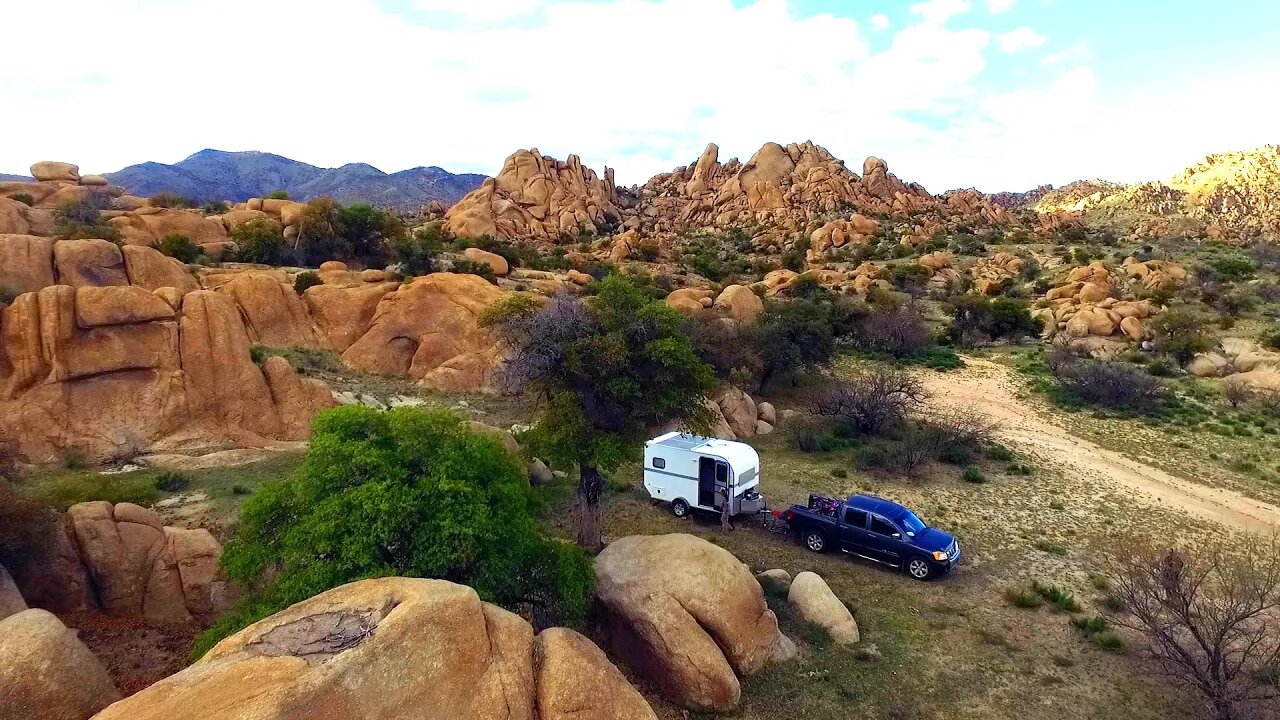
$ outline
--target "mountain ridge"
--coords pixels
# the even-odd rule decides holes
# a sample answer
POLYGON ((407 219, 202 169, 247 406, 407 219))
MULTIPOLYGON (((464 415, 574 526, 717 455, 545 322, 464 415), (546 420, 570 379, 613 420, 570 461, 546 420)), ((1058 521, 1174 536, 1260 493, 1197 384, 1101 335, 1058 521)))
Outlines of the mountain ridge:
POLYGON ((364 202, 400 210, 415 210, 434 200, 450 205, 484 181, 484 175, 451 173, 437 166, 421 166, 388 174, 367 163, 349 163, 337 168, 323 168, 268 152, 203 149, 172 165, 151 161, 135 164, 104 176, 134 195, 148 196, 167 191, 202 200, 222 200, 238 202, 279 190, 287 191, 291 198, 304 201, 319 197, 330 197, 341 202, 364 202))

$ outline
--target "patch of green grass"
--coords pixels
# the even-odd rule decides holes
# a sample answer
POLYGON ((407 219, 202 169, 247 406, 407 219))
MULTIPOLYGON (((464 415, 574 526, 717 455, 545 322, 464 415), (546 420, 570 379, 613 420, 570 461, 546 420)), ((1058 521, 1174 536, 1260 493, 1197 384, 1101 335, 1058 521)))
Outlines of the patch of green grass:
POLYGON ((986 477, 979 467, 969 466, 963 473, 962 478, 965 482, 981 484, 986 482, 986 477))
POLYGON ((1109 631, 1099 633, 1095 637, 1095 643, 1102 649, 1111 652, 1118 652, 1123 650, 1125 646, 1124 640, 1116 633, 1109 631))
POLYGON ((1035 541, 1033 545, 1037 550, 1051 554, 1062 556, 1067 555, 1067 549, 1064 545, 1047 540, 1042 538, 1035 541))
POLYGON ((1101 616, 1096 615, 1091 617, 1075 617, 1070 619, 1070 624, 1075 628, 1087 636, 1093 636, 1108 630, 1109 624, 1107 620, 1101 616))
POLYGON ((184 475, 178 472, 166 471, 157 475, 153 483, 155 489, 162 492, 177 492, 187 488, 190 483, 189 479, 184 475))
POLYGON ((998 444, 993 444, 986 448, 985 453, 987 458, 1000 462, 1011 462, 1015 459, 1015 455, 1005 446, 998 444))
POLYGON ((1081 611, 1081 607, 1076 599, 1067 591, 1057 586, 1043 584, 1038 581, 1033 581, 1032 589, 1058 611, 1073 613, 1081 611))
POLYGON ((92 501, 106 501, 113 504, 124 502, 146 507, 161 497, 155 486, 155 476, 148 472, 105 474, 93 471, 78 470, 60 473, 42 482, 31 484, 31 493, 37 500, 59 511, 64 511, 74 504, 92 501))

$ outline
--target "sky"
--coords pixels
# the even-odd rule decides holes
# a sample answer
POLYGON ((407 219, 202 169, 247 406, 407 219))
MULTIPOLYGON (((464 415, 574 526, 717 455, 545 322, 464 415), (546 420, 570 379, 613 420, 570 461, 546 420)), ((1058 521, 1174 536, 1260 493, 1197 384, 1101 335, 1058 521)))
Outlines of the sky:
POLYGON ((36 160, 78 162, 83 172, 106 172, 143 161, 173 163, 203 148, 268 151, 325 167, 363 161, 390 172, 421 165, 494 175, 515 149, 535 147, 561 159, 574 152, 593 168, 613 167, 623 186, 695 161, 708 142, 719 144, 721 160, 750 157, 763 143, 814 141, 860 172, 863 157, 880 156, 898 176, 937 192, 963 186, 993 192, 1096 177, 1125 182, 1164 178, 1210 154, 1280 141, 1280 3, 1243 0, 587 0, 45 0, 9 3, 0 12, 7 62, 0 63, 0 108, 4 109, 0 172, 21 173, 36 160))

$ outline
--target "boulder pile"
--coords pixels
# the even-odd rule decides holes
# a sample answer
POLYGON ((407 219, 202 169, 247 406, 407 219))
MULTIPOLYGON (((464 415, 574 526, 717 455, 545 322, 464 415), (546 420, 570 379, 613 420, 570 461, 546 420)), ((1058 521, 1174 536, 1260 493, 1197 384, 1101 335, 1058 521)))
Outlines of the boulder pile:
POLYGON ((1023 271, 1027 263, 1023 259, 1009 252, 998 252, 994 256, 980 260, 970 268, 970 273, 973 278, 973 288, 975 292, 984 295, 996 295, 1010 287, 1023 271))
POLYGON ((330 590, 256 623, 219 643, 194 665, 102 711, 97 720, 251 720, 282 720, 306 718, 342 718, 358 720, 404 717, 497 720, 652 720, 656 717, 646 701, 592 642, 571 630, 556 627, 537 634, 521 617, 480 600, 473 589, 441 580, 392 578, 358 581, 330 590))
POLYGON ((445 231, 456 237, 530 238, 540 240, 554 240, 563 235, 595 235, 618 222, 620 217, 612 170, 606 167, 603 180, 592 170, 583 166, 577 155, 571 155, 563 162, 542 154, 534 148, 515 152, 509 156, 497 176, 485 180, 482 185, 459 200, 445 215, 445 231))
POLYGON ((49 235, 54 229, 54 210, 65 204, 94 196, 102 198, 104 203, 114 208, 132 207, 145 204, 145 200, 124 195, 124 189, 109 184, 105 178, 97 175, 81 175, 78 166, 64 162, 42 161, 32 165, 30 169, 34 182, 18 181, 0 181, 0 234, 26 234, 49 235))
POLYGON ((1252 341, 1240 338, 1223 338, 1217 351, 1198 354, 1187 366, 1187 372, 1198 377, 1231 377, 1256 389, 1280 392, 1280 353, 1265 350, 1252 341))
MULTIPOLYGON (((1140 342, 1148 336, 1144 322, 1159 311, 1159 306, 1149 299, 1135 300, 1124 279, 1114 274, 1100 261, 1089 265, 1072 269, 1061 284, 1049 290, 1033 314, 1042 320, 1046 337, 1064 337, 1069 343, 1087 345, 1089 350, 1103 353, 1123 347, 1123 340, 1140 342), (1108 340, 1115 337, 1122 342, 1108 340)), ((1177 274, 1185 278, 1185 271, 1175 264, 1158 261, 1134 262, 1124 265, 1130 276, 1137 278, 1152 276, 1161 283, 1177 274)))

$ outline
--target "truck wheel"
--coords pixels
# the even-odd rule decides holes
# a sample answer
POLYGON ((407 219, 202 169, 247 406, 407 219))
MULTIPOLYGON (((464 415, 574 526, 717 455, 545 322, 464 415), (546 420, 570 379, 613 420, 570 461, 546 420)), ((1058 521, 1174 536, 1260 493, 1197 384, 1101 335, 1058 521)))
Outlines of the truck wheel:
POLYGON ((690 510, 688 503, 684 499, 678 498, 672 502, 671 509, 675 517, 679 518, 683 518, 687 516, 690 510))
POLYGON ((922 556, 913 556, 908 559, 905 568, 908 574, 913 578, 919 580, 928 580, 933 574, 932 565, 922 556))
POLYGON ((819 531, 813 530, 804 533, 804 542, 806 547, 811 551, 817 553, 822 553, 825 551, 826 543, 825 535, 819 531))

